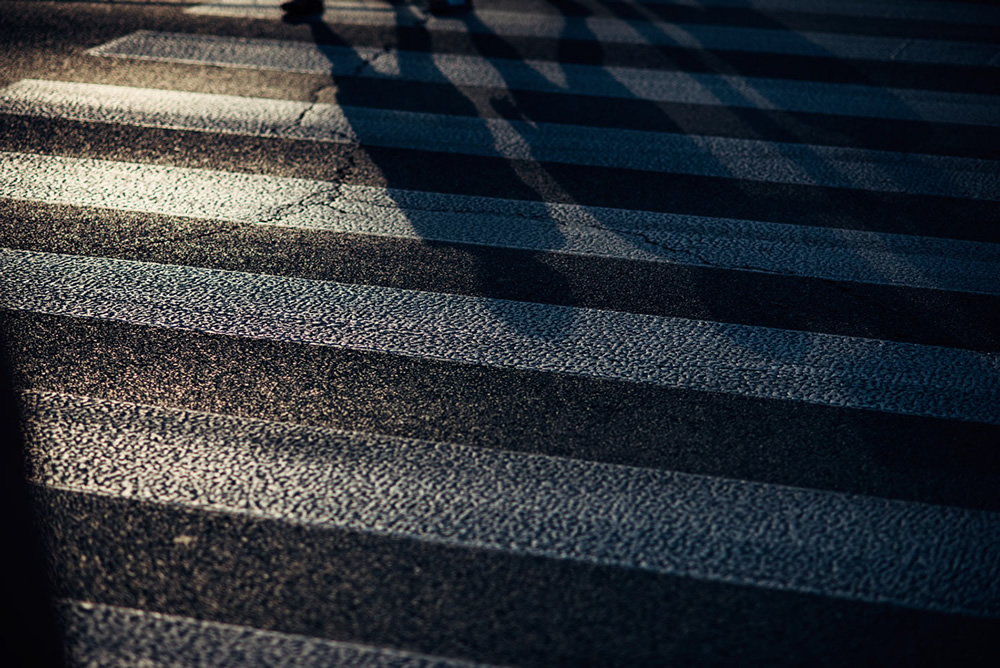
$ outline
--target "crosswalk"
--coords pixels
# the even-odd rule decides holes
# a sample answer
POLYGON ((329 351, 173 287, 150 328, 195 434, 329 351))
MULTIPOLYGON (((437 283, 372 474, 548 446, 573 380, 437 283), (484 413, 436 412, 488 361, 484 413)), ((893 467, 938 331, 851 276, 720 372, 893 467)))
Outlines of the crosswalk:
POLYGON ((1000 178, 993 168, 995 161, 945 156, 928 156, 739 139, 703 137, 632 130, 509 121, 504 119, 453 118, 411 111, 391 111, 313 103, 56 82, 22 81, 7 88, 0 110, 17 114, 29 107, 37 116, 216 133, 369 145, 392 148, 557 163, 812 186, 858 189, 974 199, 993 199, 1000 190, 1000 178))
MULTIPOLYGON (((168 29, 125 30, 79 49, 80 77, 24 76, 0 88, 0 309, 70 657, 79 665, 602 665, 977 662, 991 652, 1000 615, 1000 178, 1000 12, 990 4, 843 0, 481 0, 472 14, 435 18, 421 4, 368 0, 328 2, 323 21, 286 26, 272 1, 227 0, 154 9, 168 29)), ((58 5, 54 12, 96 12, 99 5, 58 5)))
POLYGON ((788 80, 616 66, 601 66, 543 61, 499 59, 450 53, 388 52, 380 48, 298 44, 275 40, 252 40, 204 35, 169 34, 140 31, 90 50, 93 55, 157 61, 344 76, 519 90, 541 93, 757 109, 777 109, 800 112, 993 126, 999 123, 995 114, 996 95, 908 88, 887 89, 857 84, 788 80))
POLYGON ((264 225, 481 245, 632 260, 676 263, 848 281, 997 294, 995 268, 1000 260, 1000 248, 995 244, 940 238, 618 209, 401 190, 312 180, 10 152, 0 156, 0 164, 11 177, 1 185, 0 195, 14 199, 264 225))

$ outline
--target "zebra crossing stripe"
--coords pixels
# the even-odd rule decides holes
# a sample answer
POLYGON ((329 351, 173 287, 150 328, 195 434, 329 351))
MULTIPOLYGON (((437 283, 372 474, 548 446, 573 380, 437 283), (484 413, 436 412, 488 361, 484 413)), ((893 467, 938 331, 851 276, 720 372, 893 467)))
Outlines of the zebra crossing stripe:
MULTIPOLYGON (((907 18, 912 20, 972 23, 1000 24, 1000 12, 993 6, 930 0, 690 0, 622 0, 635 6, 654 5, 667 5, 690 6, 707 9, 724 8, 750 9, 761 12, 782 12, 820 14, 830 16, 845 16, 879 18, 907 18)), ((267 0, 252 0, 261 3, 267 0)), ((241 0, 221 0, 225 2, 241 0)))
MULTIPOLYGON (((504 11, 479 11, 461 18, 426 16, 414 7, 344 8, 334 5, 323 16, 329 24, 352 24, 378 26, 421 26, 432 32, 473 33, 501 36, 567 40, 732 51, 889 62, 929 63, 968 66, 989 66, 997 62, 997 50, 988 44, 938 40, 841 34, 734 26, 689 24, 658 21, 641 21, 599 17, 571 17, 504 11)), ((261 9, 272 19, 278 14, 273 6, 261 9)), ((223 12, 199 11, 193 13, 218 14, 223 12)))
MULTIPOLYGON (((727 8, 750 9, 761 12, 788 12, 864 18, 889 18, 956 23, 987 24, 1000 24, 1000 12, 996 7, 953 2, 887 1, 878 2, 834 0, 643 0, 642 2, 624 3, 640 9, 645 5, 673 5, 704 8, 727 8)), ((377 15, 396 15, 396 21, 408 19, 423 21, 434 28, 445 22, 462 22, 463 18, 434 17, 411 5, 399 7, 375 0, 327 0, 324 19, 333 22, 348 22, 354 17, 353 21, 377 21, 377 15)), ((280 18, 281 12, 271 0, 217 0, 187 8, 186 12, 193 14, 247 18, 280 18)), ((524 13, 538 20, 546 19, 546 15, 532 13, 545 5, 528 2, 524 13)), ((473 14, 482 19, 498 13, 485 9, 476 9, 473 14)))
MULTIPOLYGON (((857 60, 974 66, 997 65, 998 52, 992 45, 941 40, 895 38, 730 26, 687 24, 653 21, 632 21, 604 18, 547 17, 515 12, 482 12, 474 15, 474 19, 433 19, 426 24, 429 30, 440 32, 474 32, 505 36, 575 40, 687 48, 692 49, 733 51, 857 60)), ((356 12, 343 17, 348 20, 362 18, 356 12)), ((383 20, 391 17, 382 12, 383 20)))
POLYGON ((1000 265, 1000 245, 924 237, 629 210, 410 191, 269 176, 53 156, 0 152, 0 197, 23 200, 246 223, 327 230, 337 232, 473 244, 644 261, 666 262, 860 282, 994 294, 1000 294, 996 267, 1000 265))
POLYGON ((340 528, 460 546, 616 566, 700 579, 985 617, 1000 617, 1000 515, 994 513, 475 447, 366 434, 54 394, 25 396, 27 453, 36 483, 76 492, 273 519, 318 528, 340 528))
POLYGON ((263 666, 276 664, 290 666, 370 666, 374 668, 472 668, 487 665, 384 648, 328 640, 302 635, 290 634, 149 611, 74 600, 61 600, 57 609, 63 623, 67 652, 72 665, 135 666, 170 665, 183 666, 263 666))
POLYGON ((0 308, 303 344, 325 346, 492 367, 569 374, 709 392, 988 423, 1000 423, 1000 354, 773 328, 340 283, 103 258, 4 250, 0 252, 0 308))
POLYGON ((977 125, 997 126, 1000 122, 996 112, 1000 96, 763 78, 609 66, 603 67, 542 61, 494 59, 465 55, 391 51, 369 47, 344 47, 285 41, 139 31, 91 49, 90 55, 108 56, 272 70, 446 83, 458 86, 472 86, 677 103, 977 125))
POLYGON ((78 83, 23 80, 0 91, 0 113, 194 131, 344 143, 459 154, 728 178, 741 180, 990 200, 1000 200, 1000 170, 997 161, 753 140, 662 133, 374 109, 326 104, 78 83))

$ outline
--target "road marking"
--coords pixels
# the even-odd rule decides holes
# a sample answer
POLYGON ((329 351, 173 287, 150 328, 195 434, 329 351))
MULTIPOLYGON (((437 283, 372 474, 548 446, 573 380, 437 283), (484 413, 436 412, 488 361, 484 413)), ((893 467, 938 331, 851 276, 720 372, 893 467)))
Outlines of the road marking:
MULTIPOLYGON (((829 16, 848 16, 864 18, 890 18, 957 23, 988 24, 1000 24, 1000 12, 995 7, 951 2, 924 2, 904 0, 876 2, 872 1, 846 2, 842 0, 645 0, 637 3, 627 3, 640 10, 645 5, 672 5, 692 7, 750 9, 762 12, 784 12, 821 14, 829 16)), ((326 2, 325 20, 332 22, 378 22, 380 15, 397 15, 396 22, 408 19, 426 20, 436 29, 448 17, 434 17, 413 6, 393 7, 386 2, 375 0, 337 0, 326 2)), ((218 0, 188 8, 186 12, 194 14, 248 18, 280 18, 281 13, 272 0, 218 0)), ((535 7, 544 8, 544 4, 525 3, 525 13, 541 20, 552 17, 552 13, 534 15, 535 7)), ((498 12, 476 9, 472 15, 483 20, 498 12)))
MULTIPOLYGON (((504 11, 479 11, 459 17, 429 17, 413 6, 393 7, 343 7, 332 5, 324 15, 324 21, 336 32, 336 25, 403 26, 421 26, 432 32, 472 33, 509 37, 520 37, 675 47, 691 49, 733 51, 861 60, 979 66, 995 65, 998 50, 991 45, 969 42, 844 34, 735 26, 690 24, 659 21, 627 20, 603 17, 572 17, 504 11)), ((275 18, 279 15, 273 5, 257 13, 246 7, 235 13, 200 8, 192 13, 216 15, 258 13, 264 14, 263 18, 275 18)))
POLYGON ((753 181, 992 200, 1000 200, 1000 165, 999 161, 728 138, 650 132, 374 109, 314 103, 91 84, 25 80, 0 91, 0 113, 195 131, 344 143, 513 159, 688 174, 753 181))
POLYGON ((333 430, 55 394, 32 394, 25 397, 27 451, 35 481, 57 489, 267 518, 319 528, 341 528, 461 546, 624 567, 700 579, 986 617, 1000 617, 1000 514, 484 448, 333 430))
POLYGON ((71 317, 107 319, 141 325, 341 348, 501 368, 570 374, 693 390, 988 423, 1000 423, 1000 354, 780 329, 552 305, 101 258, 0 249, 0 307, 71 317))
MULTIPOLYGON (((507 36, 573 40, 674 47, 690 49, 733 51, 856 60, 973 66, 995 66, 998 54, 996 47, 988 44, 939 40, 881 37, 790 30, 786 28, 773 29, 584 17, 552 17, 512 12, 480 12, 466 18, 433 18, 425 25, 430 31, 443 32, 478 33, 507 36)), ((344 22, 360 22, 359 12, 345 13, 344 22)), ((392 15, 383 12, 376 16, 391 24, 392 15)))
POLYGON ((64 626, 67 652, 72 665, 89 666, 369 666, 376 668, 469 668, 486 665, 389 649, 222 623, 123 607, 73 600, 60 600, 57 609, 64 626))
MULTIPOLYGON (((635 6, 651 5, 672 5, 705 8, 725 8, 748 9, 763 12, 782 12, 819 14, 831 16, 846 16, 880 18, 895 18, 913 20, 982 24, 1000 24, 1000 12, 996 7, 961 2, 917 0, 622 0, 635 6)), ((267 0, 254 0, 261 3, 267 0)))
POLYGON ((0 152, 0 196, 14 199, 254 224, 261 224, 390 237, 464 243, 631 260, 664 262, 790 275, 1000 295, 1000 244, 994 244, 753 221, 399 190, 300 179, 64 157, 0 152))
POLYGON ((88 54, 285 71, 446 83, 458 86, 472 86, 676 103, 993 126, 1000 125, 997 113, 1000 96, 763 78, 666 71, 624 67, 603 67, 528 60, 489 59, 477 56, 394 51, 365 47, 318 46, 312 43, 139 31, 91 49, 88 54))

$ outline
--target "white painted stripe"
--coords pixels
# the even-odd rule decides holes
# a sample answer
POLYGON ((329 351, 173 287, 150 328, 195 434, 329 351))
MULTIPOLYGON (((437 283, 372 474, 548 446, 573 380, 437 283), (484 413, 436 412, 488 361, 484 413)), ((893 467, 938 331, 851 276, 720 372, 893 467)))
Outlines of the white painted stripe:
MULTIPOLYGON (((847 1, 843 0, 642 0, 642 2, 625 2, 640 9, 645 5, 674 5, 711 8, 730 7, 768 12, 784 12, 876 18, 892 18, 927 21, 940 21, 952 23, 1000 24, 1000 9, 985 4, 974 5, 958 2, 922 2, 918 0, 847 1)), ((218 0, 190 8, 186 11, 193 14, 255 18, 280 18, 281 13, 272 0, 218 0)), ((324 19, 331 22, 344 22, 344 18, 354 14, 368 15, 391 14, 394 8, 386 2, 375 0, 327 0, 324 19)), ((541 0, 522 2, 524 14, 530 14, 551 6, 541 0)), ((417 7, 398 9, 400 14, 435 19, 417 7)), ((599 14, 609 11, 600 3, 583 0, 579 3, 599 14)), ((493 13, 488 9, 478 8, 472 13, 479 18, 493 13)))
POLYGON ((339 232, 495 246, 632 260, 665 262, 850 281, 984 293, 1000 295, 1000 245, 933 238, 607 208, 408 191, 268 176, 62 157, 0 152, 0 197, 34 201, 246 223, 317 229, 339 232))
MULTIPOLYGON (((719 25, 708 25, 629 20, 601 17, 571 17, 504 11, 481 11, 457 17, 425 16, 413 5, 399 7, 357 8, 343 9, 332 5, 323 16, 327 23, 393 26, 422 26, 433 32, 475 33, 511 37, 576 40, 645 45, 881 61, 983 66, 996 65, 1000 51, 994 46, 980 43, 799 31, 782 28, 769 29, 719 25)), ((273 6, 264 10, 273 18, 273 6)))
POLYGON ((315 527, 336 527, 468 547, 625 567, 701 579, 987 617, 1000 617, 1000 514, 490 449, 372 435, 60 395, 28 395, 25 406, 27 451, 35 481, 60 489, 274 519, 315 527))
POLYGON ((69 664, 76 666, 99 666, 103 668, 128 668, 162 666, 280 666, 284 668, 328 668, 332 666, 369 666, 373 668, 468 668, 486 665, 389 649, 264 630, 246 626, 221 623, 136 609, 72 600, 59 601, 58 610, 63 625, 69 664))
POLYGON ((674 134, 385 110, 325 104, 100 85, 26 80, 0 91, 0 112, 128 125, 366 145, 514 159, 697 175, 753 181, 992 200, 1000 200, 1000 170, 998 161, 679 134, 674 134))
MULTIPOLYGON (((727 8, 750 9, 762 12, 783 12, 878 18, 894 18, 927 21, 936 21, 962 23, 1000 23, 1000 9, 984 4, 973 4, 966 2, 914 0, 623 0, 628 4, 637 6, 652 5, 672 5, 711 8, 727 8)), ((600 6, 601 0, 581 0, 585 6, 600 6)))
MULTIPOLYGON (((598 41, 602 43, 620 43, 688 48, 881 61, 982 66, 996 65, 1000 51, 993 45, 952 41, 885 37, 771 29, 645 21, 630 21, 608 18, 549 17, 532 14, 509 12, 478 12, 471 18, 431 18, 425 25, 430 30, 440 32, 469 32, 507 36, 598 41)), ((345 22, 356 23, 362 16, 355 12, 345 14, 345 22)), ((395 17, 383 11, 378 16, 389 24, 395 17)))
POLYGON ((143 325, 352 349, 487 366, 562 373, 740 395, 1000 424, 1000 354, 751 326, 329 282, 100 258, 6 250, 0 252, 0 307, 74 317, 109 319, 143 325))
POLYGON ((374 48, 322 46, 301 42, 147 32, 136 32, 90 50, 90 54, 234 67, 374 78, 384 78, 471 86, 678 103, 896 119, 998 126, 1000 96, 763 78, 705 74, 620 67, 602 67, 527 60, 489 59, 477 56, 389 51, 374 48))
MULTIPOLYGON (((186 13, 201 15, 255 19, 280 19, 283 14, 279 7, 280 3, 273 3, 269 0, 265 3, 260 0, 219 0, 215 2, 197 5, 185 10, 186 13)), ((372 7, 369 11, 375 12, 380 11, 389 11, 378 7, 372 7)), ((340 11, 349 11, 356 8, 353 5, 340 9, 340 11)), ((357 10, 366 10, 362 3, 358 3, 357 10)))

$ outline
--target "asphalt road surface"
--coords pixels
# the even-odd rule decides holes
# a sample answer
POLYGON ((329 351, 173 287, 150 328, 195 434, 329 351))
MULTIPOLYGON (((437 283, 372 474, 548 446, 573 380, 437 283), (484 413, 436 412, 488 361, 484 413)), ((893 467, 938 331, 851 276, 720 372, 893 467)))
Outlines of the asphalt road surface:
POLYGON ((284 23, 274 0, 211 2, 3 2, 0 13, 0 304, 4 342, 24 436, 28 480, 66 654, 74 665, 376 666, 555 665, 997 665, 1000 630, 1000 8, 987 2, 875 0, 479 0, 473 13, 433 17, 425 5, 381 0, 330 1, 321 20, 284 23))

